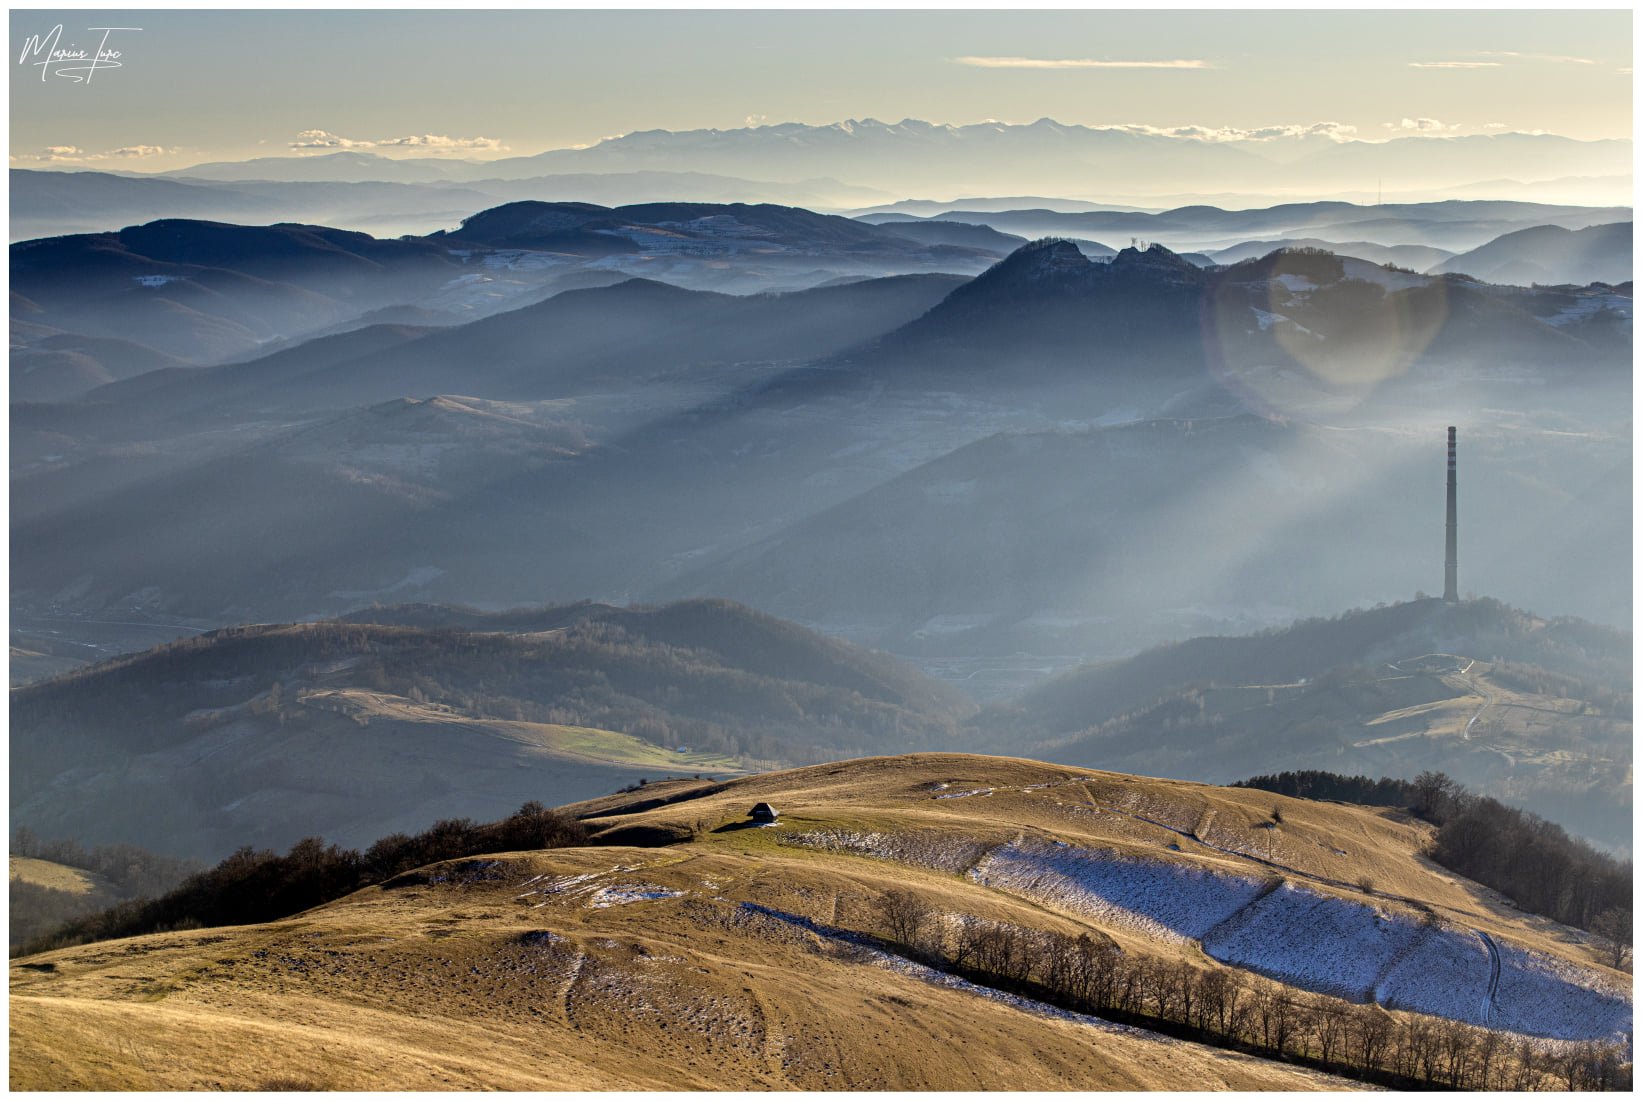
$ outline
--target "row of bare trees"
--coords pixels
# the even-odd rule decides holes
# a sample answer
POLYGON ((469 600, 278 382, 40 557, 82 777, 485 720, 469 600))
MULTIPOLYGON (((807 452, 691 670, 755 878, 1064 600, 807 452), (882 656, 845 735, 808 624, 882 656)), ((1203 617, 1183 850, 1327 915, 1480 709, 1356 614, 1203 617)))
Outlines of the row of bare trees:
POLYGON ((22 945, 13 955, 26 955, 84 943, 174 929, 262 923, 283 918, 427 864, 493 853, 586 845, 589 832, 586 825, 532 799, 507 819, 481 824, 467 818, 443 819, 416 835, 398 833, 380 839, 362 853, 312 837, 300 840, 284 855, 247 846, 156 898, 136 898, 70 921, 22 945))
POLYGON ((1077 1011, 1152 1027, 1270 1057, 1310 1063, 1333 1071, 1393 1085, 1489 1090, 1582 1089, 1630 1089, 1630 1066, 1620 1046, 1593 1042, 1541 1044, 1457 1021, 1386 1010, 1375 1004, 1358 1005, 1320 993, 1306 992, 1236 969, 1131 955, 1100 933, 1069 934, 939 913, 915 892, 897 887, 876 900, 878 927, 890 943, 908 954, 988 985, 1012 990, 1077 1011))

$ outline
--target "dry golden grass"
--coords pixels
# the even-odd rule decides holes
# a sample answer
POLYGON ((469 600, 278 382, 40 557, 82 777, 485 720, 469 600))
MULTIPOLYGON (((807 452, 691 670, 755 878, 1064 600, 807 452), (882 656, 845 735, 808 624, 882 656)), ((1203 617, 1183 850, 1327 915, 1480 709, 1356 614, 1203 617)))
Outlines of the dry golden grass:
MULTIPOLYGON (((370 888, 290 920, 260 926, 169 933, 62 950, 12 964, 11 1084, 14 1089, 1204 1089, 1350 1089, 1342 1079, 1131 1029, 1037 1013, 923 979, 849 945, 743 907, 749 902, 847 929, 875 928, 873 902, 891 887, 912 884, 941 910, 1073 933, 1090 924, 946 871, 790 844, 794 830, 891 831, 954 844, 1038 836, 1247 871, 1251 864, 1110 808, 1145 805, 1157 820, 1213 839, 1268 839, 1291 879, 1374 877, 1382 890, 1419 898, 1469 923, 1543 950, 1575 951, 1553 932, 1417 858, 1425 828, 1389 812, 1298 801, 1260 792, 965 755, 919 755, 821 766, 736 780, 717 792, 638 812, 621 809, 709 788, 686 780, 578 805, 609 831, 643 824, 693 838, 662 849, 616 846, 501 855, 478 879, 370 888), (746 811, 759 800, 776 804, 784 829, 745 828, 746 811), (992 796, 936 800, 937 784, 999 788, 992 796), (1265 830, 1275 806, 1283 823, 1265 830)), ((1204 958, 1194 950, 1119 936, 1128 950, 1204 958)))
POLYGON ((105 878, 91 872, 48 861, 33 858, 10 856, 9 861, 9 879, 75 895, 102 894, 110 898, 118 897, 118 893, 105 878))

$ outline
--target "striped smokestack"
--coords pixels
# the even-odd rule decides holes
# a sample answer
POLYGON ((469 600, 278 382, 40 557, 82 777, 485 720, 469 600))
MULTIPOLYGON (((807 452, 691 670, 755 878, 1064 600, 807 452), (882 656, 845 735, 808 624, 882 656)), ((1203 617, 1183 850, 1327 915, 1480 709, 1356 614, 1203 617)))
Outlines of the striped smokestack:
POLYGON ((1458 602, 1457 581, 1457 492, 1456 469, 1456 427, 1448 426, 1447 492, 1446 507, 1446 541, 1444 602, 1453 603, 1458 602))

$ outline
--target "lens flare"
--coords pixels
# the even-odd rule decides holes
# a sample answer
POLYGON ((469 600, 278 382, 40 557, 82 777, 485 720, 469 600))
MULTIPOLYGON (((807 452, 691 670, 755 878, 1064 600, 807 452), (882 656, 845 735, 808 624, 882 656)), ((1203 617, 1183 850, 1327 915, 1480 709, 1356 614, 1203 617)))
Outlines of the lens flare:
POLYGON ((1360 403, 1380 385, 1407 372, 1427 350, 1449 316, 1445 281, 1311 249, 1285 249, 1228 269, 1204 298, 1202 319, 1207 364, 1216 377, 1250 403, 1270 414, 1290 413, 1319 404, 1336 408, 1360 403))

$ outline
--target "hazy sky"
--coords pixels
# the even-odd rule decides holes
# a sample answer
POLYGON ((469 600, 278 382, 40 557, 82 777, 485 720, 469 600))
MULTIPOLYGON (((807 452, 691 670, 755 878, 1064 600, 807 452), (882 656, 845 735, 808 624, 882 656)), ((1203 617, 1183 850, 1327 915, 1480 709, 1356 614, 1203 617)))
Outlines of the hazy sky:
POLYGON ((938 123, 1058 121, 1242 130, 1335 123, 1370 141, 1410 134, 1542 130, 1582 139, 1631 136, 1631 11, 1123 11, 856 10, 852 11, 416 11, 12 10, 10 150, 14 167, 45 163, 158 171, 205 161, 352 147, 389 155, 521 156, 641 129, 731 128, 760 123, 916 118, 938 123), (95 51, 108 28, 106 45, 121 64, 75 82, 22 56, 29 38, 62 23, 62 45, 95 51))

